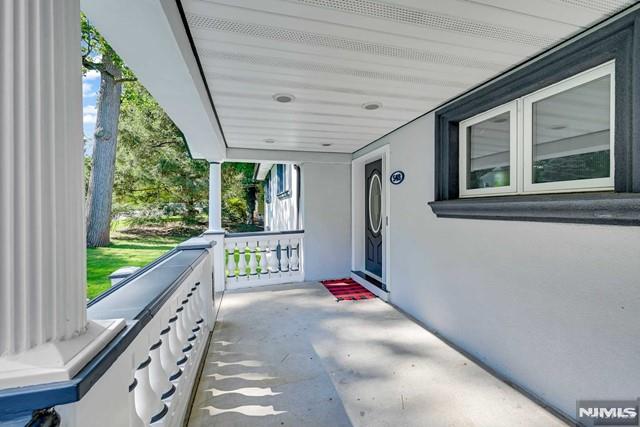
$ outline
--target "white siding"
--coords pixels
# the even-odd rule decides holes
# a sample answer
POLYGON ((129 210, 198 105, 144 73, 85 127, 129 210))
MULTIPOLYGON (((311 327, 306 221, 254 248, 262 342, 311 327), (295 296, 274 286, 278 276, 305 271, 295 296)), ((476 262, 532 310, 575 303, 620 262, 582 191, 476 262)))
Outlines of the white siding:
POLYGON ((265 210, 264 219, 265 231, 284 231, 295 230, 301 228, 298 222, 298 196, 299 192, 298 183, 298 169, 291 164, 287 164, 291 185, 291 195, 280 199, 277 194, 277 181, 276 164, 271 169, 271 177, 268 190, 271 195, 271 203, 265 203, 265 210))
POLYGON ((391 144, 390 170, 403 170, 407 176, 403 184, 391 186, 390 199, 391 254, 390 289, 392 302, 515 382, 573 417, 576 399, 634 398, 640 394, 640 266, 640 227, 628 227, 530 222, 448 219, 437 218, 426 204, 434 198, 434 115, 430 114, 388 135, 382 142, 391 144))

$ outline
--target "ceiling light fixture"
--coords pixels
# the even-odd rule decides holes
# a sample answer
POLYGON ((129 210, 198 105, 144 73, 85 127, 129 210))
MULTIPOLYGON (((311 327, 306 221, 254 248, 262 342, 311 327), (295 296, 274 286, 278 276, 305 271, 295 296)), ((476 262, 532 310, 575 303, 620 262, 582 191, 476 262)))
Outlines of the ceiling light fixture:
POLYGON ((362 108, 366 110, 376 110, 382 107, 382 104, 379 102, 369 102, 362 104, 362 108))
POLYGON ((551 128, 549 129, 556 130, 560 130, 565 129, 568 127, 565 125, 554 125, 549 127, 551 128))
POLYGON ((265 141, 263 142, 267 143, 272 144, 276 142, 275 140, 271 138, 268 138, 263 140, 265 141))
POLYGON ((329 143, 323 143, 322 146, 325 147, 329 147, 333 144, 329 143))
POLYGON ((278 102, 283 103, 288 103, 292 102, 296 99, 293 95, 284 93, 278 93, 273 95, 273 99, 278 102))

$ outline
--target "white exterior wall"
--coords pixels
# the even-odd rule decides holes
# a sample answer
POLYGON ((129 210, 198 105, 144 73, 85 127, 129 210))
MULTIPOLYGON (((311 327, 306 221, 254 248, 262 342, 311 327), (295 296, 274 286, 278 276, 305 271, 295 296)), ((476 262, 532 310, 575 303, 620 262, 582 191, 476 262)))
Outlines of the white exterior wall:
MULTIPOLYGON (((576 399, 636 398, 640 393, 640 290, 640 228, 633 227, 437 218, 426 203, 434 199, 434 114, 429 114, 387 136, 381 142, 390 144, 390 171, 403 170, 407 177, 401 185, 391 185, 390 196, 391 259, 389 287, 393 303, 530 392, 569 415, 574 416, 576 399)), ((311 246, 317 236, 308 234, 306 241, 311 246)), ((334 205, 319 199, 316 204, 334 205)), ((324 215, 324 221, 330 221, 330 215, 324 215)), ((322 173, 330 178, 333 173, 322 173)))
POLYGON ((295 230, 301 228, 298 222, 298 196, 299 192, 298 183, 298 169, 291 164, 286 164, 287 168, 289 169, 291 186, 291 195, 281 199, 277 195, 277 181, 276 164, 271 169, 271 178, 269 182, 269 191, 271 194, 271 203, 265 203, 264 223, 265 227, 265 231, 286 231, 295 230))
POLYGON ((306 163, 301 165, 302 177, 302 197, 303 221, 305 233, 303 258, 304 257, 305 280, 317 280, 343 278, 350 276, 351 253, 351 164, 328 164, 306 163))

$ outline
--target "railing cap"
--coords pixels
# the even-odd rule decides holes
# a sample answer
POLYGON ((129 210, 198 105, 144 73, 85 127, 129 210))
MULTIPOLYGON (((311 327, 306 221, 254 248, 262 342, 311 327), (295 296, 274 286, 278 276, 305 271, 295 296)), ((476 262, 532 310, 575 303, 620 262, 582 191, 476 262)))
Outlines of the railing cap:
POLYGON ((227 238, 244 238, 251 237, 272 236, 285 235, 300 234, 304 234, 304 229, 300 230, 278 231, 270 231, 252 232, 232 233, 228 233, 224 236, 227 238))
POLYGON ((215 241, 210 241, 204 238, 199 237, 195 237, 181 243, 176 247, 181 250, 203 249, 207 249, 211 248, 215 245, 215 241))
POLYGON ((135 272, 140 269, 140 267, 132 266, 126 266, 118 269, 109 275, 109 279, 113 279, 122 278, 128 277, 135 272))

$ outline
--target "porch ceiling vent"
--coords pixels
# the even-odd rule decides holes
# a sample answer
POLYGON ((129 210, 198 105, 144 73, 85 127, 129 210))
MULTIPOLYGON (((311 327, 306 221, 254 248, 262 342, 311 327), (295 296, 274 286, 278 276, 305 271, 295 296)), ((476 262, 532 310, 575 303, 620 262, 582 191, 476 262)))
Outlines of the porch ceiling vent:
MULTIPOLYGON (((216 31, 238 34, 264 39, 280 41, 318 47, 338 49, 380 56, 406 59, 420 62, 442 64, 498 71, 503 70, 506 64, 456 55, 434 52, 420 49, 375 43, 363 40, 338 37, 331 35, 313 33, 285 28, 200 15, 188 13, 187 18, 190 27, 203 30, 216 31)), ((207 51, 202 49, 201 54, 207 55, 207 51)))
MULTIPOLYGON (((555 42, 556 40, 543 34, 535 34, 512 27, 495 25, 484 22, 465 19, 449 15, 432 12, 425 10, 400 6, 371 0, 288 0, 294 2, 319 7, 332 9, 350 13, 380 18, 404 24, 410 24, 445 31, 462 33, 484 38, 541 47, 547 46, 555 42)), ((569 3, 578 3, 578 1, 572 1, 569 3)), ((613 3, 611 0, 603 3, 613 3)))

